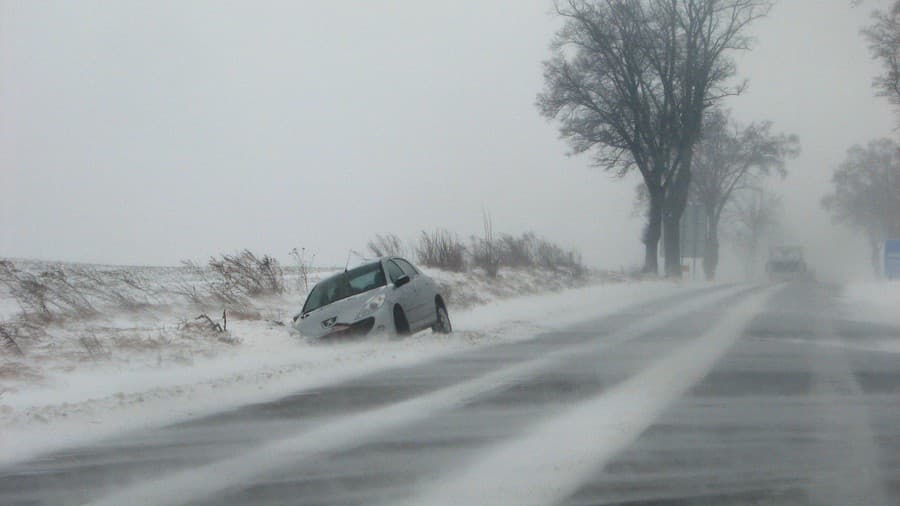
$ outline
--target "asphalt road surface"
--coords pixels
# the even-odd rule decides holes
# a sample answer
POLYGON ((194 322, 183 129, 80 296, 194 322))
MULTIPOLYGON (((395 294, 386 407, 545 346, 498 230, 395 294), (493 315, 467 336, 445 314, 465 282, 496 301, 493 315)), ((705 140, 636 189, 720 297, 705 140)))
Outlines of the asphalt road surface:
POLYGON ((840 305, 836 288, 811 282, 770 286, 724 286, 692 291, 690 295, 659 300, 525 342, 491 346, 414 367, 400 368, 195 421, 134 434, 0 469, 0 504, 203 504, 494 504, 639 505, 748 504, 900 505, 900 355, 866 350, 867 343, 900 338, 900 330, 859 320, 840 305))

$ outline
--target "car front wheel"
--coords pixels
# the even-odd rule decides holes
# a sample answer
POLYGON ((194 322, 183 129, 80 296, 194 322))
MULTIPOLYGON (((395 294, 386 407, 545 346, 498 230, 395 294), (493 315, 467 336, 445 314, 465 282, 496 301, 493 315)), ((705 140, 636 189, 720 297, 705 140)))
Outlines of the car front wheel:
POLYGON ((432 327, 433 333, 450 334, 452 331, 452 326, 446 308, 441 305, 436 305, 436 322, 432 327))

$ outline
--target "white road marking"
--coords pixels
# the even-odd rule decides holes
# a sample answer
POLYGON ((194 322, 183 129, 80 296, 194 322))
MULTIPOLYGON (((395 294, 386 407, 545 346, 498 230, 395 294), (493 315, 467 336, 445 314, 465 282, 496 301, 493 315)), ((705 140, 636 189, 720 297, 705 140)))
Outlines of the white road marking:
POLYGON ((500 445, 466 467, 464 473, 435 485, 409 502, 416 505, 502 504, 533 505, 553 504, 566 498, 648 428, 670 403, 680 397, 693 385, 703 378, 715 363, 740 336, 747 325, 777 288, 755 295, 728 312, 718 324, 706 333, 628 380, 564 413, 541 424, 525 436, 500 445))
POLYGON ((326 421, 320 426, 288 438, 272 441, 239 456, 142 482, 99 499, 93 505, 108 505, 179 504, 209 498, 217 493, 250 481, 253 477, 289 466, 325 453, 365 442, 386 432, 429 418, 491 392, 499 390, 535 375, 570 357, 620 344, 665 325, 675 319, 689 314, 746 289, 746 287, 733 287, 693 299, 625 327, 602 341, 571 346, 540 358, 511 366, 480 377, 427 394, 383 407, 326 421))

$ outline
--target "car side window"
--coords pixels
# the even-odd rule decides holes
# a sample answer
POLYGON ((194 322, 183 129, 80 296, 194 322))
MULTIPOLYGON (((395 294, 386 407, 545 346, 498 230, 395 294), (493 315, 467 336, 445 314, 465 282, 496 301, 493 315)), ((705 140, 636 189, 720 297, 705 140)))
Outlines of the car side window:
POLYGON ((388 260, 385 264, 390 281, 393 283, 398 279, 404 275, 404 273, 398 265, 392 260, 388 260))
POLYGON ((395 260, 405 274, 407 274, 411 279, 418 275, 418 271, 411 264, 405 260, 399 258, 395 260))

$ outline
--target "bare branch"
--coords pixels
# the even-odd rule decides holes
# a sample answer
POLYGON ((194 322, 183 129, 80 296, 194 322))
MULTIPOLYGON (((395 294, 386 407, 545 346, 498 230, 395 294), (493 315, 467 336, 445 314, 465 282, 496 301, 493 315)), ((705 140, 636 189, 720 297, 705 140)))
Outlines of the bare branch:
POLYGON ((884 73, 874 78, 873 85, 877 90, 879 95, 887 98, 894 105, 900 107, 900 0, 896 0, 893 5, 885 12, 877 11, 873 13, 874 24, 863 30, 863 34, 869 41, 869 46, 872 56, 882 64, 884 73))
POLYGON ((557 13, 565 22, 552 43, 554 56, 544 63, 545 89, 538 95, 537 106, 543 116, 560 122, 560 135, 569 145, 573 154, 591 152, 593 164, 622 176, 637 167, 647 186, 651 209, 645 242, 647 246, 647 270, 655 270, 655 253, 649 253, 659 240, 659 220, 666 201, 666 214, 677 219, 681 214, 691 176, 692 150, 700 135, 704 111, 725 97, 741 93, 745 88, 745 82, 730 84, 736 67, 726 53, 749 48, 750 39, 743 33, 748 25, 768 12, 772 3, 767 0, 568 0, 555 3, 557 13))

